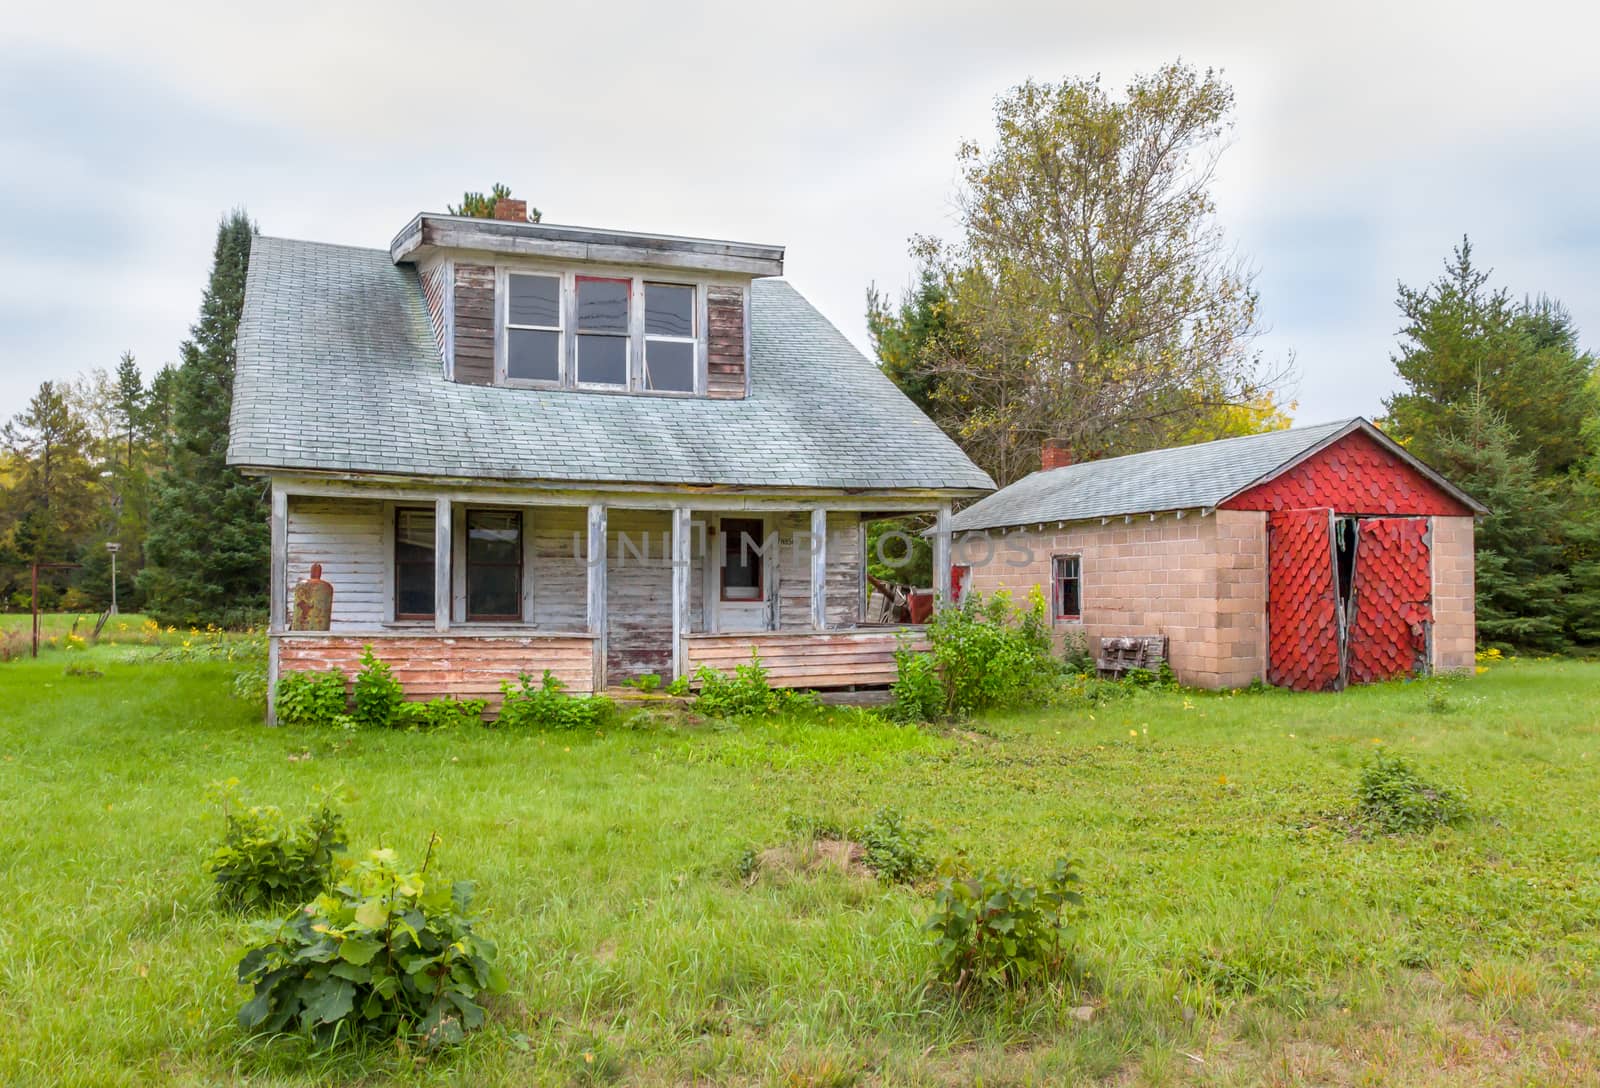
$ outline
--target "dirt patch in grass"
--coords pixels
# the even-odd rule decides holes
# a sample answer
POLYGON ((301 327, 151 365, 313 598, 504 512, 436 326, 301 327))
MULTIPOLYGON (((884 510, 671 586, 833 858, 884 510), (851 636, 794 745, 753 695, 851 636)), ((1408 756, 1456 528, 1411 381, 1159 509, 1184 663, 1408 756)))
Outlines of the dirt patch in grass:
POLYGON ((831 872, 864 879, 873 879, 873 873, 865 864, 865 848, 860 844, 849 840, 815 839, 771 847, 757 854, 752 880, 768 875, 781 879, 789 879, 831 872))

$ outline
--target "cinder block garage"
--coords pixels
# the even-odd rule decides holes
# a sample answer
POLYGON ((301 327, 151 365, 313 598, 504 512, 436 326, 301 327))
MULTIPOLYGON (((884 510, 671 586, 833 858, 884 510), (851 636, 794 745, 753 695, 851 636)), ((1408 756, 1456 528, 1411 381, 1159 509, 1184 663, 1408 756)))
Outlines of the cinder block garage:
POLYGON ((1094 649, 1105 639, 1165 636, 1172 667, 1183 683, 1210 688, 1242 687, 1257 678, 1298 690, 1326 690, 1402 676, 1471 669, 1475 644, 1473 522, 1486 508, 1360 418, 1077 464, 1063 443, 1046 443, 1044 468, 956 514, 953 559, 969 592, 1043 590, 1059 638, 1078 630, 1094 649))

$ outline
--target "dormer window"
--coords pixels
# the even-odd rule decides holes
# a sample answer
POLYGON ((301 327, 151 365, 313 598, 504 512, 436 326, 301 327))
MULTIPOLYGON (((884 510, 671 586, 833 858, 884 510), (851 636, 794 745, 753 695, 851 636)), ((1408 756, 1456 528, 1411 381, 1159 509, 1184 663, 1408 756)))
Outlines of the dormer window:
POLYGON ((503 385, 551 387, 689 395, 706 392, 707 350, 704 333, 707 288, 703 283, 676 283, 574 271, 543 271, 512 266, 500 269, 497 278, 496 382, 503 385))
POLYGON ((694 392, 696 384, 698 332, 696 318, 696 292, 693 287, 648 282, 645 286, 645 325, 644 388, 653 391, 694 392))
POLYGON ((576 335, 577 383, 581 385, 625 388, 629 385, 631 327, 629 318, 632 284, 630 280, 579 275, 575 277, 577 304, 576 335))
POLYGON ((512 274, 507 277, 506 354, 505 377, 512 382, 558 383, 562 376, 562 329, 561 280, 560 276, 512 274))

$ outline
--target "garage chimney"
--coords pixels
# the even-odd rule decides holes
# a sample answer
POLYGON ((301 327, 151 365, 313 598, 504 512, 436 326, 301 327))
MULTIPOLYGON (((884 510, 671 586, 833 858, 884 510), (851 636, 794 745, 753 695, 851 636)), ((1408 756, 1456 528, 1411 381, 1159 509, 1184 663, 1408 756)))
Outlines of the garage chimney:
POLYGON ((503 198, 496 201, 493 208, 493 219, 521 222, 528 222, 527 205, 526 200, 503 198))
POLYGON ((1048 439, 1043 442, 1041 450, 1041 470, 1049 470, 1072 465, 1075 461, 1073 449, 1069 441, 1065 439, 1048 439))

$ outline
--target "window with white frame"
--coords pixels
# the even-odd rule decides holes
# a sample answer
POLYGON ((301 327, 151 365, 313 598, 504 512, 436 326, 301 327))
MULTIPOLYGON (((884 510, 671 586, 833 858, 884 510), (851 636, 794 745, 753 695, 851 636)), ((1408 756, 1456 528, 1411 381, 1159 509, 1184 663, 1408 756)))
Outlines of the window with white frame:
POLYGON ((1052 558, 1054 618, 1063 621, 1076 621, 1081 619, 1082 601, 1081 558, 1076 555, 1059 555, 1052 558))
POLYGON ((632 284, 629 279, 586 276, 577 276, 575 280, 576 300, 576 318, 575 367, 577 384, 584 385, 626 388, 629 383, 631 336, 630 311, 632 284))
POLYGON ((507 277, 506 352, 505 377, 508 382, 560 383, 562 377, 562 361, 564 353, 561 295, 561 277, 554 275, 511 274, 507 277))
POLYGON ((642 385, 645 390, 669 392, 694 392, 696 387, 698 338, 696 290, 692 286, 658 283, 645 283, 644 353, 642 385))

